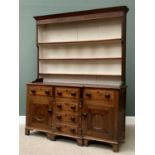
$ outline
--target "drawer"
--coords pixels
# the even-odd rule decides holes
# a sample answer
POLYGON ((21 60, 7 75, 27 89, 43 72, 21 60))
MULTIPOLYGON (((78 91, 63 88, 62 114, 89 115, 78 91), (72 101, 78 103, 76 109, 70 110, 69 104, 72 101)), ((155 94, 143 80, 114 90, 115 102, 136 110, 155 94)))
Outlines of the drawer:
POLYGON ((61 133, 66 134, 68 134, 71 135, 69 134, 73 135, 77 135, 78 131, 77 128, 78 130, 77 126, 73 126, 64 124, 56 124, 55 131, 61 133))
POLYGON ((84 89, 84 95, 83 93, 84 99, 86 99, 91 100, 89 99, 102 100, 110 102, 108 101, 114 101, 114 97, 115 91, 113 90, 97 89, 96 89, 86 88, 88 89, 84 89))
POLYGON ((113 102, 109 102, 102 100, 85 100, 83 103, 83 107, 85 108, 89 108, 88 107, 92 109, 100 109, 105 108, 108 107, 106 108, 111 107, 116 107, 114 106, 118 103, 113 102))
POLYGON ((29 86, 28 92, 30 93, 28 94, 35 96, 35 95, 48 96, 52 96, 52 87, 48 86, 29 86))
POLYGON ((50 97, 42 96, 34 96, 29 98, 30 103, 35 104, 48 104, 52 103, 52 101, 50 97))
POLYGON ((65 122, 73 124, 77 124, 79 119, 78 114, 76 114, 73 112, 56 112, 55 117, 56 122, 65 122))
POLYGON ((78 111, 78 107, 79 105, 77 101, 76 102, 72 102, 65 100, 67 101, 56 101, 55 106, 56 110, 59 111, 66 111, 77 112, 78 111))
POLYGON ((55 96, 61 98, 61 97, 70 98, 80 98, 80 89, 78 88, 64 87, 56 87, 55 90, 55 96))

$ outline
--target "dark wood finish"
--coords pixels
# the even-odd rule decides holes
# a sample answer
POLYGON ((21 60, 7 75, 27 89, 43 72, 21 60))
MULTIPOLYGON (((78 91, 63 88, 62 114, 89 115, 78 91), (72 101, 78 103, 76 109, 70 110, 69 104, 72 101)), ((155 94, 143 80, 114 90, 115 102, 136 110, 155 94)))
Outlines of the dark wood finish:
POLYGON ((120 7, 116 7, 103 9, 99 9, 76 12, 33 17, 36 19, 36 41, 38 62, 37 66, 37 79, 27 85, 26 122, 25 135, 30 135, 30 130, 35 130, 45 132, 48 138, 55 141, 57 135, 64 136, 76 139, 77 144, 81 146, 83 145, 88 146, 89 141, 94 140, 108 143, 111 145, 114 152, 118 152, 120 143, 124 142, 125 138, 125 108, 126 96, 125 73, 125 60, 126 56, 125 52, 126 48, 126 15, 128 8, 124 6, 120 7), (38 27, 50 24, 60 23, 78 22, 105 19, 114 19, 116 18, 121 19, 121 29, 122 31, 121 38, 108 39, 104 40, 69 41, 63 42, 53 42, 39 43, 38 36, 38 27), (65 60, 84 60, 88 61, 90 60, 121 61, 122 73, 121 75, 111 75, 81 74, 45 73, 39 73, 39 61, 62 61, 65 60), (121 57, 103 58, 88 58, 90 57, 82 58, 48 58, 50 59, 39 58, 39 48, 42 46, 47 46, 74 45, 78 44, 82 45, 89 44, 107 44, 120 41, 122 49, 121 57), (89 84, 79 83, 59 83, 55 82, 47 83, 43 82, 43 77, 49 76, 49 78, 54 75, 72 76, 100 76, 111 79, 122 79, 122 85, 89 84))
POLYGON ((114 152, 119 152, 119 145, 117 144, 112 144, 112 148, 114 152))
POLYGON ((59 98, 59 97, 72 98, 79 98, 80 96, 80 89, 78 88, 72 88, 60 87, 56 87, 55 90, 55 96, 59 98))
POLYGON ((122 17, 128 10, 129 9, 125 6, 120 6, 122 7, 114 7, 101 9, 97 9, 84 11, 74 12, 59 14, 55 14, 43 16, 37 16, 33 17, 36 19, 38 25, 45 24, 64 23, 71 22, 75 22, 91 20, 102 19, 113 18, 122 17))

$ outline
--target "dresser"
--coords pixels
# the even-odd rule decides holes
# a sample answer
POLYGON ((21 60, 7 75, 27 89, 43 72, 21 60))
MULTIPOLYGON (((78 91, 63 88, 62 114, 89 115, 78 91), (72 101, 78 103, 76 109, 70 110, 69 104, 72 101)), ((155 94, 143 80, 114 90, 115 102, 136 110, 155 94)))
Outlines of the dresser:
POLYGON ((76 140, 78 145, 83 146, 88 146, 89 141, 98 141, 110 144, 112 147, 113 151, 118 152, 120 143, 124 142, 125 138, 125 116, 126 94, 125 74, 126 54, 126 14, 129 9, 125 6, 119 6, 121 7, 116 7, 65 13, 40 16, 35 16, 36 24, 36 31, 37 63, 37 76, 36 80, 26 84, 27 91, 26 104, 26 121, 25 134, 30 135, 31 130, 40 131, 46 133, 48 139, 55 140, 57 136, 69 137, 76 140))

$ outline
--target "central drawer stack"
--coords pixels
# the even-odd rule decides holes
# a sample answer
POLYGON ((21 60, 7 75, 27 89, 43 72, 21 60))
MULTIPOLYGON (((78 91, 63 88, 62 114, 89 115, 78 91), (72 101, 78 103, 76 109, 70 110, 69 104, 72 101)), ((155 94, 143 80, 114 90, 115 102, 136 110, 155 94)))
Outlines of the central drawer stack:
POLYGON ((81 121, 80 117, 81 113, 80 106, 80 88, 68 87, 55 87, 55 95, 54 112, 54 116, 53 120, 54 124, 54 128, 55 134, 61 135, 65 135, 73 137, 77 137, 76 138, 80 136, 81 125, 81 121))

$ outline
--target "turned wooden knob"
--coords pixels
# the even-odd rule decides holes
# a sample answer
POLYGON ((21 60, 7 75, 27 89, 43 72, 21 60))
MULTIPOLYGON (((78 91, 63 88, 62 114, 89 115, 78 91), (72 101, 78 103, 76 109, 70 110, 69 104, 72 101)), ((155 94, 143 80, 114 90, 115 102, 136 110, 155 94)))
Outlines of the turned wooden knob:
POLYGON ((76 95, 76 93, 75 92, 71 92, 71 96, 75 97, 76 95))
POLYGON ((91 97, 91 93, 86 93, 87 98, 88 97, 91 97))
POLYGON ((37 92, 35 90, 31 90, 32 94, 35 94, 37 92))
POLYGON ((84 117, 87 117, 87 113, 85 111, 83 114, 84 117))
POLYGON ((60 109, 63 107, 61 106, 63 105, 59 104, 56 106, 60 109))
POLYGON ((70 108, 73 110, 77 109, 76 108, 75 104, 74 106, 73 104, 70 108))
POLYGON ((63 117, 61 115, 57 115, 57 118, 60 119, 63 117))
POLYGON ((56 126, 57 131, 58 130, 61 130, 61 126, 56 126))
POLYGON ((75 122, 75 117, 72 116, 70 119, 71 121, 75 122))
POLYGON ((105 94, 105 97, 108 99, 110 99, 110 94, 105 94))
POLYGON ((58 92, 56 93, 60 96, 62 96, 62 92, 58 92))
POLYGON ((75 133, 75 130, 76 129, 72 128, 69 130, 73 133, 75 133))
POLYGON ((49 91, 45 91, 45 94, 48 95, 51 93, 49 91))

